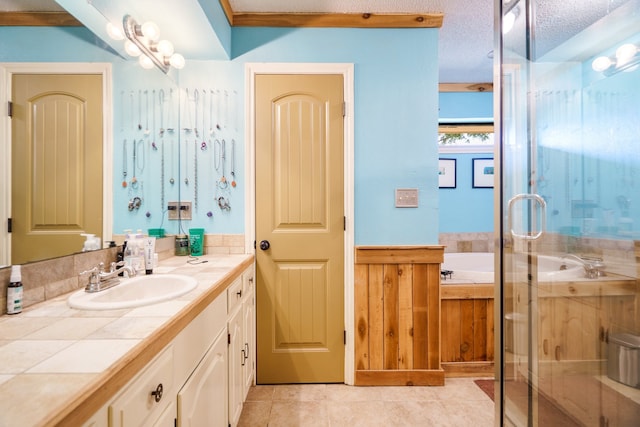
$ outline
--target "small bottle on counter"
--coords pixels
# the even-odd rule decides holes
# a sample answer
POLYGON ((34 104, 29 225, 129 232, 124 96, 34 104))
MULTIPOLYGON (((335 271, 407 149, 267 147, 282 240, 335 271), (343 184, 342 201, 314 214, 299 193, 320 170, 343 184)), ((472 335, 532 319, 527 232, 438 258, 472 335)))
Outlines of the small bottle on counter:
POLYGON ((13 265, 10 275, 10 282, 7 289, 7 314, 17 314, 22 311, 23 299, 23 286, 21 280, 21 265, 13 265))

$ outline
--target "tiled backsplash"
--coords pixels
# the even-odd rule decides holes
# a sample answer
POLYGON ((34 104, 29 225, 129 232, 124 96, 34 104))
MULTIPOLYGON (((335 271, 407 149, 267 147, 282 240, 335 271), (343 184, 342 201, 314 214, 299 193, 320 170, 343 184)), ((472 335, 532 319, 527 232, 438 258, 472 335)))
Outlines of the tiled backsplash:
MULTIPOLYGON (((116 256, 120 247, 76 254, 22 265, 21 271, 24 290, 23 308, 84 287, 88 278, 80 277, 80 273, 96 266, 101 262, 108 266, 112 262, 116 260, 116 256)), ((204 254, 239 254, 244 253, 244 235, 240 234, 228 235, 207 235, 205 237, 204 254)), ((157 240, 156 245, 159 261, 174 255, 174 237, 170 236, 157 240)), ((6 314, 6 298, 11 268, 0 269, 0 314, 6 314)), ((114 236, 115 242, 123 242, 123 236, 114 236)))
POLYGON ((445 246, 445 252, 494 252, 494 232, 474 232, 472 233, 440 233, 438 243, 445 246))

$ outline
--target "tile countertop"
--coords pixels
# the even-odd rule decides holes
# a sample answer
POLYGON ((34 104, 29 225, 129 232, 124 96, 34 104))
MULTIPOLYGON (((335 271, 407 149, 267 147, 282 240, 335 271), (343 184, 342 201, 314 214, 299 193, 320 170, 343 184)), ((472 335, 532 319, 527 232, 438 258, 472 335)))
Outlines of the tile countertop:
POLYGON ((21 314, 0 316, 0 426, 21 426, 78 425, 98 410, 174 337, 207 306, 240 274, 253 263, 253 255, 207 255, 198 259, 207 263, 189 264, 187 257, 173 257, 162 261, 153 274, 172 273, 193 276, 198 280, 198 287, 187 294, 173 300, 143 307, 105 311, 89 311, 72 309, 66 303, 69 294, 26 308, 21 314))

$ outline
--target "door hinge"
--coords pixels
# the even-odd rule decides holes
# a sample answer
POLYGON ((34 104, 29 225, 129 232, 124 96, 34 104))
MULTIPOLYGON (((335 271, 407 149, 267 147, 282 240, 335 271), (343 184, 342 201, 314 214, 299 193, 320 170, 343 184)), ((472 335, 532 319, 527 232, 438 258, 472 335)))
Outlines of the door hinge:
POLYGON ((12 117, 13 115, 13 103, 10 101, 8 101, 8 107, 7 111, 8 117, 12 117))
POLYGON ((346 329, 345 331, 344 329, 343 333, 343 337, 344 345, 348 344, 347 343, 346 329))
POLYGON ((346 216, 344 216, 343 219, 343 230, 346 231, 346 225, 347 221, 346 220, 346 216))
POLYGON ((8 233, 12 233, 12 218, 8 218, 7 225, 7 231, 8 233))
POLYGON ((346 102, 343 101, 342 106, 342 114, 343 118, 346 117, 346 102))
POLYGON ((231 336, 229 332, 228 334, 228 345, 232 344, 231 343, 231 336))

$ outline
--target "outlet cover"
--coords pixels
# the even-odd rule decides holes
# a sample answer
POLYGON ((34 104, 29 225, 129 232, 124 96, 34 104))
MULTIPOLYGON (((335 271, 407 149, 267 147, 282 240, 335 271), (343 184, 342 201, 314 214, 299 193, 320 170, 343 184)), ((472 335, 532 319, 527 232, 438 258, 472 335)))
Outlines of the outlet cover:
POLYGON ((180 202, 174 201, 170 201, 167 206, 168 212, 168 220, 177 220, 179 219, 184 220, 192 220, 192 203, 184 201, 180 202))

